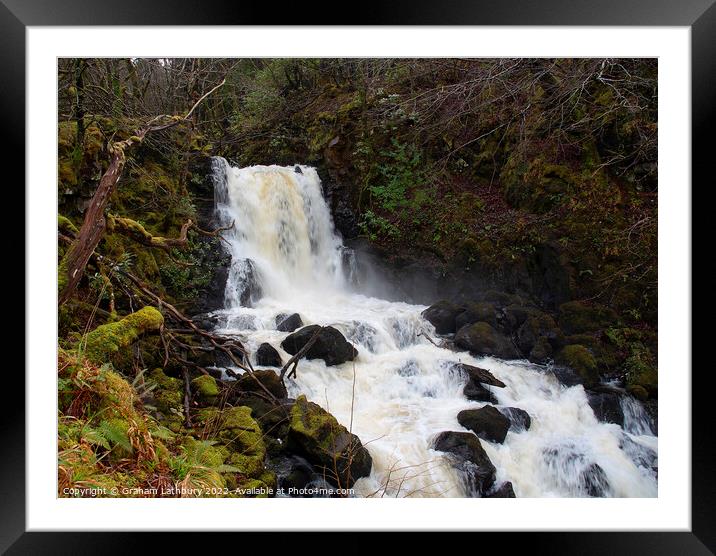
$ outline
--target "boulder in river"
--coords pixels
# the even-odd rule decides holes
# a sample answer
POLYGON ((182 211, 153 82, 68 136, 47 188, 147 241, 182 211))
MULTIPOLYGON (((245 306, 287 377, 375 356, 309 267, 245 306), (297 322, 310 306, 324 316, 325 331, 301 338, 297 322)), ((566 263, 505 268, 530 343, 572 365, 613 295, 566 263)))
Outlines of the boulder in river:
POLYGON ((357 479, 370 475, 372 465, 372 458, 357 436, 351 433, 335 419, 332 415, 316 404, 307 400, 302 394, 297 399, 290 412, 290 421, 287 439, 287 447, 288 451, 305 457, 331 484, 344 488, 351 488, 357 479))
POLYGON ((491 404, 478 409, 468 409, 459 412, 457 416, 458 422, 464 427, 472 431, 480 438, 485 440, 499 443, 503 443, 511 424, 510 420, 491 404))
POLYGON ((278 399, 285 399, 287 396, 287 391, 278 374, 272 370, 268 369, 256 369, 252 374, 248 373, 242 374, 237 380, 237 387, 242 392, 248 392, 264 394, 268 390, 272 395, 278 399))
POLYGON ((483 496, 486 498, 516 498, 512 483, 509 481, 503 483, 498 487, 494 488, 483 496))
POLYGON ((590 387, 596 385, 600 380, 597 363, 591 352, 585 347, 581 345, 566 345, 558 354, 556 360, 558 364, 565 365, 577 373, 585 387, 590 387))
POLYGON ((433 304, 422 312, 422 316, 431 323, 435 328, 437 334, 447 334, 456 332, 456 318, 465 308, 444 299, 433 304))
POLYGON ((199 328, 210 331, 214 329, 219 325, 220 319, 219 315, 208 313, 201 313, 191 317, 192 322, 199 328))
POLYGON ((262 343, 256 351, 256 357, 257 365, 263 366, 276 367, 280 368, 283 364, 279 353, 274 347, 267 343, 262 343))
POLYGON ((468 375, 470 381, 502 388, 506 387, 505 383, 496 378, 490 371, 470 365, 460 363, 457 365, 460 370, 468 375))
POLYGON ((357 349, 345 339, 341 332, 332 326, 309 325, 287 336, 281 344, 282 348, 292 355, 296 354, 309 342, 316 332, 318 332, 317 339, 304 355, 308 359, 323 359, 327 365, 338 365, 354 359, 358 353, 357 349))
POLYGON ((455 319, 455 326, 456 330, 460 330, 464 325, 473 324, 477 322, 486 322, 494 327, 498 327, 497 310, 497 304, 485 301, 483 302, 468 303, 464 311, 457 315, 455 319))
POLYGON ((445 452, 451 455, 453 466, 462 472, 467 484, 469 495, 483 496, 494 486, 496 470, 477 437, 473 433, 446 431, 438 434, 433 444, 435 450, 445 452))
POLYGON ((499 409, 510 421, 510 430, 517 432, 528 430, 531 425, 531 418, 528 412, 520 408, 512 407, 504 407, 499 409))
POLYGON ((481 383, 469 380, 463 390, 463 394, 468 400, 475 401, 488 402, 496 404, 499 402, 489 388, 482 385, 481 383))
POLYGON ((455 343, 458 347, 469 350, 472 353, 478 355, 489 355, 505 359, 515 359, 520 356, 518 351, 512 343, 510 339, 496 330, 489 324, 485 322, 480 322, 465 326, 458 331, 455 337, 455 343))
POLYGON ((292 332, 304 325, 303 324, 302 319, 298 313, 294 313, 290 315, 282 314, 277 315, 275 320, 276 322, 276 330, 283 332, 292 332))

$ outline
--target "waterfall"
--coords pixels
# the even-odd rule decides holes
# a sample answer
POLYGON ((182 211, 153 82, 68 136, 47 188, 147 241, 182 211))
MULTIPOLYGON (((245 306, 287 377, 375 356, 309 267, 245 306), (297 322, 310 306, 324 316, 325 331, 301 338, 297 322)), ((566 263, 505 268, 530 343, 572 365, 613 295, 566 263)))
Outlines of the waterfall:
POLYGON ((339 289, 343 284, 343 249, 340 241, 334 233, 330 213, 322 195, 321 184, 316 169, 309 167, 256 166, 247 168, 233 168, 223 159, 215 158, 213 171, 215 175, 217 212, 221 226, 235 226, 227 235, 233 262, 227 286, 227 307, 236 307, 253 304, 261 294, 286 299, 301 292, 339 289))
POLYGON ((356 283, 355 260, 335 232, 316 169, 306 166, 259 166, 236 168, 219 157, 213 160, 216 212, 222 226, 235 225, 226 235, 232 262, 226 289, 226 306, 220 332, 239 336, 252 353, 265 341, 276 348, 285 362, 290 356, 279 347, 287 333, 276 330, 276 315, 298 313, 304 323, 336 326, 360 351, 355 361, 328 368, 322 360, 301 360, 296 377, 286 381, 291 398, 303 394, 326 409, 362 439, 373 459, 372 473, 354 484, 357 496, 468 496, 469 477, 452 465, 446 454, 431 449, 434 437, 442 431, 465 431, 455 417, 461 410, 478 408, 486 404, 467 400, 463 394, 466 377, 455 371, 457 363, 479 366, 490 371, 507 386, 492 389, 498 408, 517 407, 530 413, 531 428, 509 430, 503 444, 480 441, 496 469, 496 485, 510 480, 518 497, 562 497, 581 496, 656 497, 657 440, 635 401, 625 407, 625 427, 596 421, 582 386, 566 387, 558 381, 550 368, 521 361, 507 361, 443 349, 427 340, 423 331, 434 337, 434 327, 421 317, 424 306, 383 300, 361 294, 356 283))

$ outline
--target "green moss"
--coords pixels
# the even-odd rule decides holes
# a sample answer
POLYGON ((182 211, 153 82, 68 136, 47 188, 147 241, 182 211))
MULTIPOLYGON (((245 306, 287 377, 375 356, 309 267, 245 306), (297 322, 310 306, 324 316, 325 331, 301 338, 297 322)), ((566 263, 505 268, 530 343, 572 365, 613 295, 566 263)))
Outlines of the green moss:
POLYGON ((88 334, 82 343, 82 349, 84 354, 89 360, 98 364, 109 361, 112 356, 129 346, 146 332, 158 330, 163 323, 163 315, 154 307, 147 306, 134 313, 129 314, 119 321, 99 326, 88 334))
POLYGON ((170 430, 177 433, 181 428, 184 420, 183 391, 183 384, 181 380, 166 375, 160 368, 156 368, 149 374, 149 380, 155 385, 154 396, 154 404, 161 415, 160 419, 165 426, 170 430))
POLYGON ((645 401, 649 398, 649 394, 647 390, 643 386, 636 384, 627 386, 627 392, 637 399, 641 401, 645 401))
POLYGON ((585 347, 581 345, 566 345, 559 353, 557 358, 558 362, 571 368, 578 373, 584 382, 585 386, 592 386, 599 382, 599 374, 596 360, 590 351, 585 347))
POLYGON ((297 434, 311 441, 327 454, 333 453, 337 447, 338 438, 347 431, 332 415, 316 404, 308 401, 305 395, 301 395, 296 400, 290 411, 290 429, 292 434, 297 434))
POLYGON ((62 215, 58 214, 58 230, 63 233, 67 235, 77 235, 78 231, 77 227, 66 217, 62 215))
POLYGON ((62 292, 67 285, 68 280, 67 271, 67 262, 65 256, 59 261, 57 273, 58 279, 58 292, 62 292))
POLYGON ((655 358, 649 349, 642 345, 641 347, 631 346, 631 355, 625 360, 625 366, 627 385, 632 387, 637 386, 643 388, 652 396, 656 396, 658 387, 658 375, 655 358))
POLYGON ((209 375, 202 375, 194 379, 193 379, 191 383, 194 390, 203 398, 213 398, 219 395, 220 392, 215 378, 209 375))
POLYGON ((266 453, 265 445, 262 438, 263 434, 259 424, 251 417, 251 408, 243 406, 238 406, 220 410, 212 407, 203 409, 198 412, 198 418, 211 433, 216 438, 232 451, 247 456, 257 456, 262 462, 266 453))

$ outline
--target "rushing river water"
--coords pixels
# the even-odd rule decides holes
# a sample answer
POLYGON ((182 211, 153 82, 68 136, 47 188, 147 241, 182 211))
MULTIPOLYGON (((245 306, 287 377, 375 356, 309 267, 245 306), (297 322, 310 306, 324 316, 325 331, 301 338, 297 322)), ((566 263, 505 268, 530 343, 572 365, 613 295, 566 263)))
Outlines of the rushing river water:
POLYGON ((296 378, 286 380, 291 398, 302 393, 331 412, 339 421, 358 435, 374 459, 371 476, 358 480, 354 488, 359 496, 467 496, 464 480, 442 453, 431 449, 432 438, 441 431, 464 431, 455 418, 460 410, 484 406, 463 396, 464 377, 453 369, 458 361, 490 370, 507 387, 492 389, 500 407, 518 407, 527 411, 533 421, 528 431, 509 431, 503 444, 480 441, 497 469, 497 484, 511 480, 517 497, 573 497, 594 494, 595 483, 601 496, 656 497, 657 440, 640 403, 624 398, 625 427, 597 422, 582 386, 565 387, 548 368, 523 361, 507 361, 436 347, 421 332, 435 338, 433 327, 420 316, 426 307, 362 296, 346 277, 346 253, 335 231, 316 170, 310 167, 257 166, 237 169, 218 157, 214 162, 217 213, 223 224, 236 223, 227 237, 233 262, 227 287, 222 333, 239 335, 252 352, 265 341, 277 349, 285 362, 290 356, 279 347, 287 333, 276 331, 276 315, 298 313, 305 324, 332 325, 359 349, 357 360, 329 368, 322 360, 301 360, 296 378))

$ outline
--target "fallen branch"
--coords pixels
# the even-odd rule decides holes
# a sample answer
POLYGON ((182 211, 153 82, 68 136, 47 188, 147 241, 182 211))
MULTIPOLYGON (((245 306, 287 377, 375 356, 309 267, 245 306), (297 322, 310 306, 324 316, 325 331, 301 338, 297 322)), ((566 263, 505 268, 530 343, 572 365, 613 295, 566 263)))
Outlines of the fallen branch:
POLYGON ((154 236, 150 233, 139 223, 132 219, 120 217, 112 215, 107 215, 106 230, 111 233, 120 233, 127 236, 134 241, 148 247, 161 249, 168 253, 174 248, 184 249, 188 243, 188 230, 193 226, 193 222, 190 218, 182 226, 179 237, 175 238, 167 238, 158 236, 154 236))
POLYGON ((297 365, 300 358, 304 356, 306 352, 310 349, 317 340, 320 333, 324 327, 319 327, 304 346, 292 357, 288 361, 282 368, 279 375, 282 382, 287 371, 290 366, 293 365, 292 369, 288 374, 288 379, 292 376, 296 376, 297 365))

